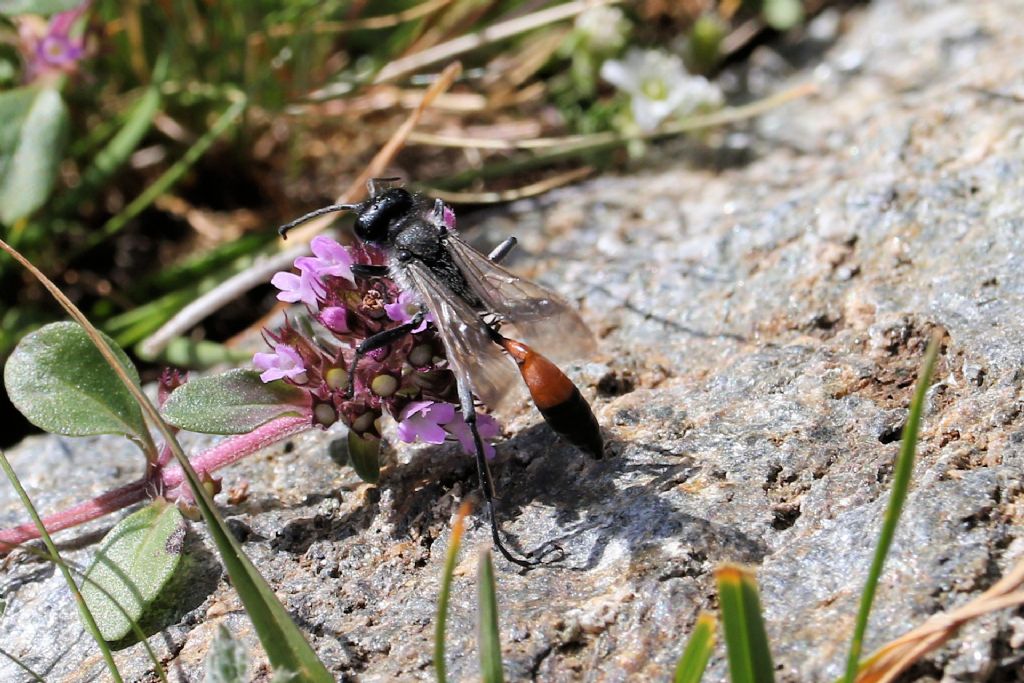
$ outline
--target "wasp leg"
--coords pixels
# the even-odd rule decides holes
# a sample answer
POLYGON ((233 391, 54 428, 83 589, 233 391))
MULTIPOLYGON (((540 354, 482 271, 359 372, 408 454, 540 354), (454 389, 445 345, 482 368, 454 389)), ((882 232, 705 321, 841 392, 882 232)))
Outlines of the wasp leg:
POLYGON ((484 498, 491 529, 493 544, 509 562, 525 568, 536 566, 542 563, 543 558, 551 552, 557 551, 564 555, 561 548, 553 543, 546 544, 547 550, 541 553, 531 552, 528 559, 516 557, 505 545, 501 539, 497 521, 494 500, 495 496, 492 476, 486 459, 482 439, 477 428, 477 417, 471 391, 461 383, 457 385, 460 401, 460 405, 464 419, 473 435, 475 455, 480 488, 484 498))
POLYGON ((499 263, 510 253, 517 243, 517 239, 513 236, 509 236, 492 250, 488 256, 488 259, 495 263, 499 263))
POLYGON ((394 342, 409 334, 423 323, 425 311, 421 308, 410 321, 390 329, 383 330, 366 338, 360 343, 356 347, 352 362, 348 371, 348 382, 345 395, 345 399, 351 399, 354 393, 354 382, 358 363, 365 354, 394 342))
POLYGON ((387 266, 374 264, 352 264, 351 269, 354 276, 360 278, 367 279, 377 277, 387 277, 389 273, 387 266))

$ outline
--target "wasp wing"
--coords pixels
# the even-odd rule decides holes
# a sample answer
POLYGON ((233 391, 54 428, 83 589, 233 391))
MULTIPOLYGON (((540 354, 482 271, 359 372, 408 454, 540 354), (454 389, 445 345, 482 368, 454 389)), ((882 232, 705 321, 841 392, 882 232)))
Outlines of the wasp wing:
POLYGON ((470 287, 489 311, 498 315, 515 328, 518 337, 552 359, 564 361, 588 356, 595 350, 596 344, 593 335, 576 310, 558 295, 526 279, 519 277, 489 259, 452 232, 445 237, 448 249, 457 265, 464 274, 470 287))
POLYGON ((504 354, 491 338, 484 322, 473 308, 436 277, 426 265, 417 261, 410 261, 401 266, 420 300, 434 316, 436 328, 444 346, 449 365, 458 382, 470 387, 475 395, 491 408, 496 409, 513 393, 509 390, 519 384, 519 375, 511 359, 504 354))

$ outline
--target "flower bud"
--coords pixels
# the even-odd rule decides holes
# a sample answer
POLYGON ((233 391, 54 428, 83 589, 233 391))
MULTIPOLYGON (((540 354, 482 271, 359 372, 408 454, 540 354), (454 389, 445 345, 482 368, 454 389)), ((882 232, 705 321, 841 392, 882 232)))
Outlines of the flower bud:
POLYGON ((371 390, 377 395, 383 397, 388 397, 394 394, 397 390, 399 386, 398 380, 393 376, 386 374, 382 374, 375 377, 372 381, 370 385, 371 390))
POLYGON ((333 390, 338 390, 348 386, 349 378, 349 374, 345 369, 339 368, 330 368, 325 374, 325 380, 329 388, 333 390))
POLYGON ((421 344, 412 348, 408 355, 408 362, 415 367, 423 367, 431 364, 433 357, 433 347, 429 344, 421 344))
POLYGON ((331 426, 337 421, 338 417, 337 413, 333 406, 328 403, 319 403, 314 407, 313 414, 313 423, 325 428, 331 426))

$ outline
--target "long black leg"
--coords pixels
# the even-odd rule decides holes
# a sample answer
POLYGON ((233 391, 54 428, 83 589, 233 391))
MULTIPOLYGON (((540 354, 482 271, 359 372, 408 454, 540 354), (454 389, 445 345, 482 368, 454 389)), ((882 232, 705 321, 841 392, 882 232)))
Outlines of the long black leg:
POLYGON ((359 361, 365 354, 399 340, 422 324, 426 312, 421 308, 410 321, 396 327, 381 331, 366 338, 356 347, 352 362, 349 368, 348 384, 345 395, 347 399, 351 399, 354 392, 354 383, 357 366, 359 361))
POLYGON ((540 564, 541 559, 526 559, 517 557, 506 547, 501 539, 496 518, 494 500, 494 489, 490 471, 486 460, 483 442, 477 427, 477 421, 472 392, 459 381, 457 387, 463 416, 473 435, 480 490, 483 495, 491 528, 493 544, 506 559, 516 565, 529 568, 540 564))
POLYGON ((387 266, 374 264, 352 264, 351 269, 354 276, 365 279, 377 277, 386 277, 389 273, 387 266))

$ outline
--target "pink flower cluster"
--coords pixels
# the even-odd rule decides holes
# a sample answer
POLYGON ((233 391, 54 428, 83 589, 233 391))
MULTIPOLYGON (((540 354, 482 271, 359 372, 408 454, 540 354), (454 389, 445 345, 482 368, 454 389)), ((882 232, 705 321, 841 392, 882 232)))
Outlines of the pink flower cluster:
MULTIPOLYGON (((278 272, 271 280, 282 302, 304 304, 313 325, 300 325, 288 319, 282 329, 264 334, 273 351, 256 353, 252 360, 264 382, 282 380, 309 392, 314 422, 322 427, 342 419, 358 436, 380 438, 380 419, 385 411, 398 421, 398 437, 405 442, 439 443, 456 439, 469 454, 475 451, 472 434, 457 406, 456 380, 447 367, 443 347, 430 323, 435 319, 430 314, 408 335, 361 358, 353 378, 349 376, 356 345, 373 334, 411 321, 420 308, 413 294, 401 291, 388 277, 355 278, 352 267, 356 263, 381 265, 382 255, 368 247, 346 248, 327 236, 317 236, 310 244, 312 255, 295 259, 296 272, 278 272)), ((483 413, 477 417, 479 431, 486 440, 499 436, 498 422, 483 413)), ((493 445, 485 443, 486 456, 493 457, 493 445)))

